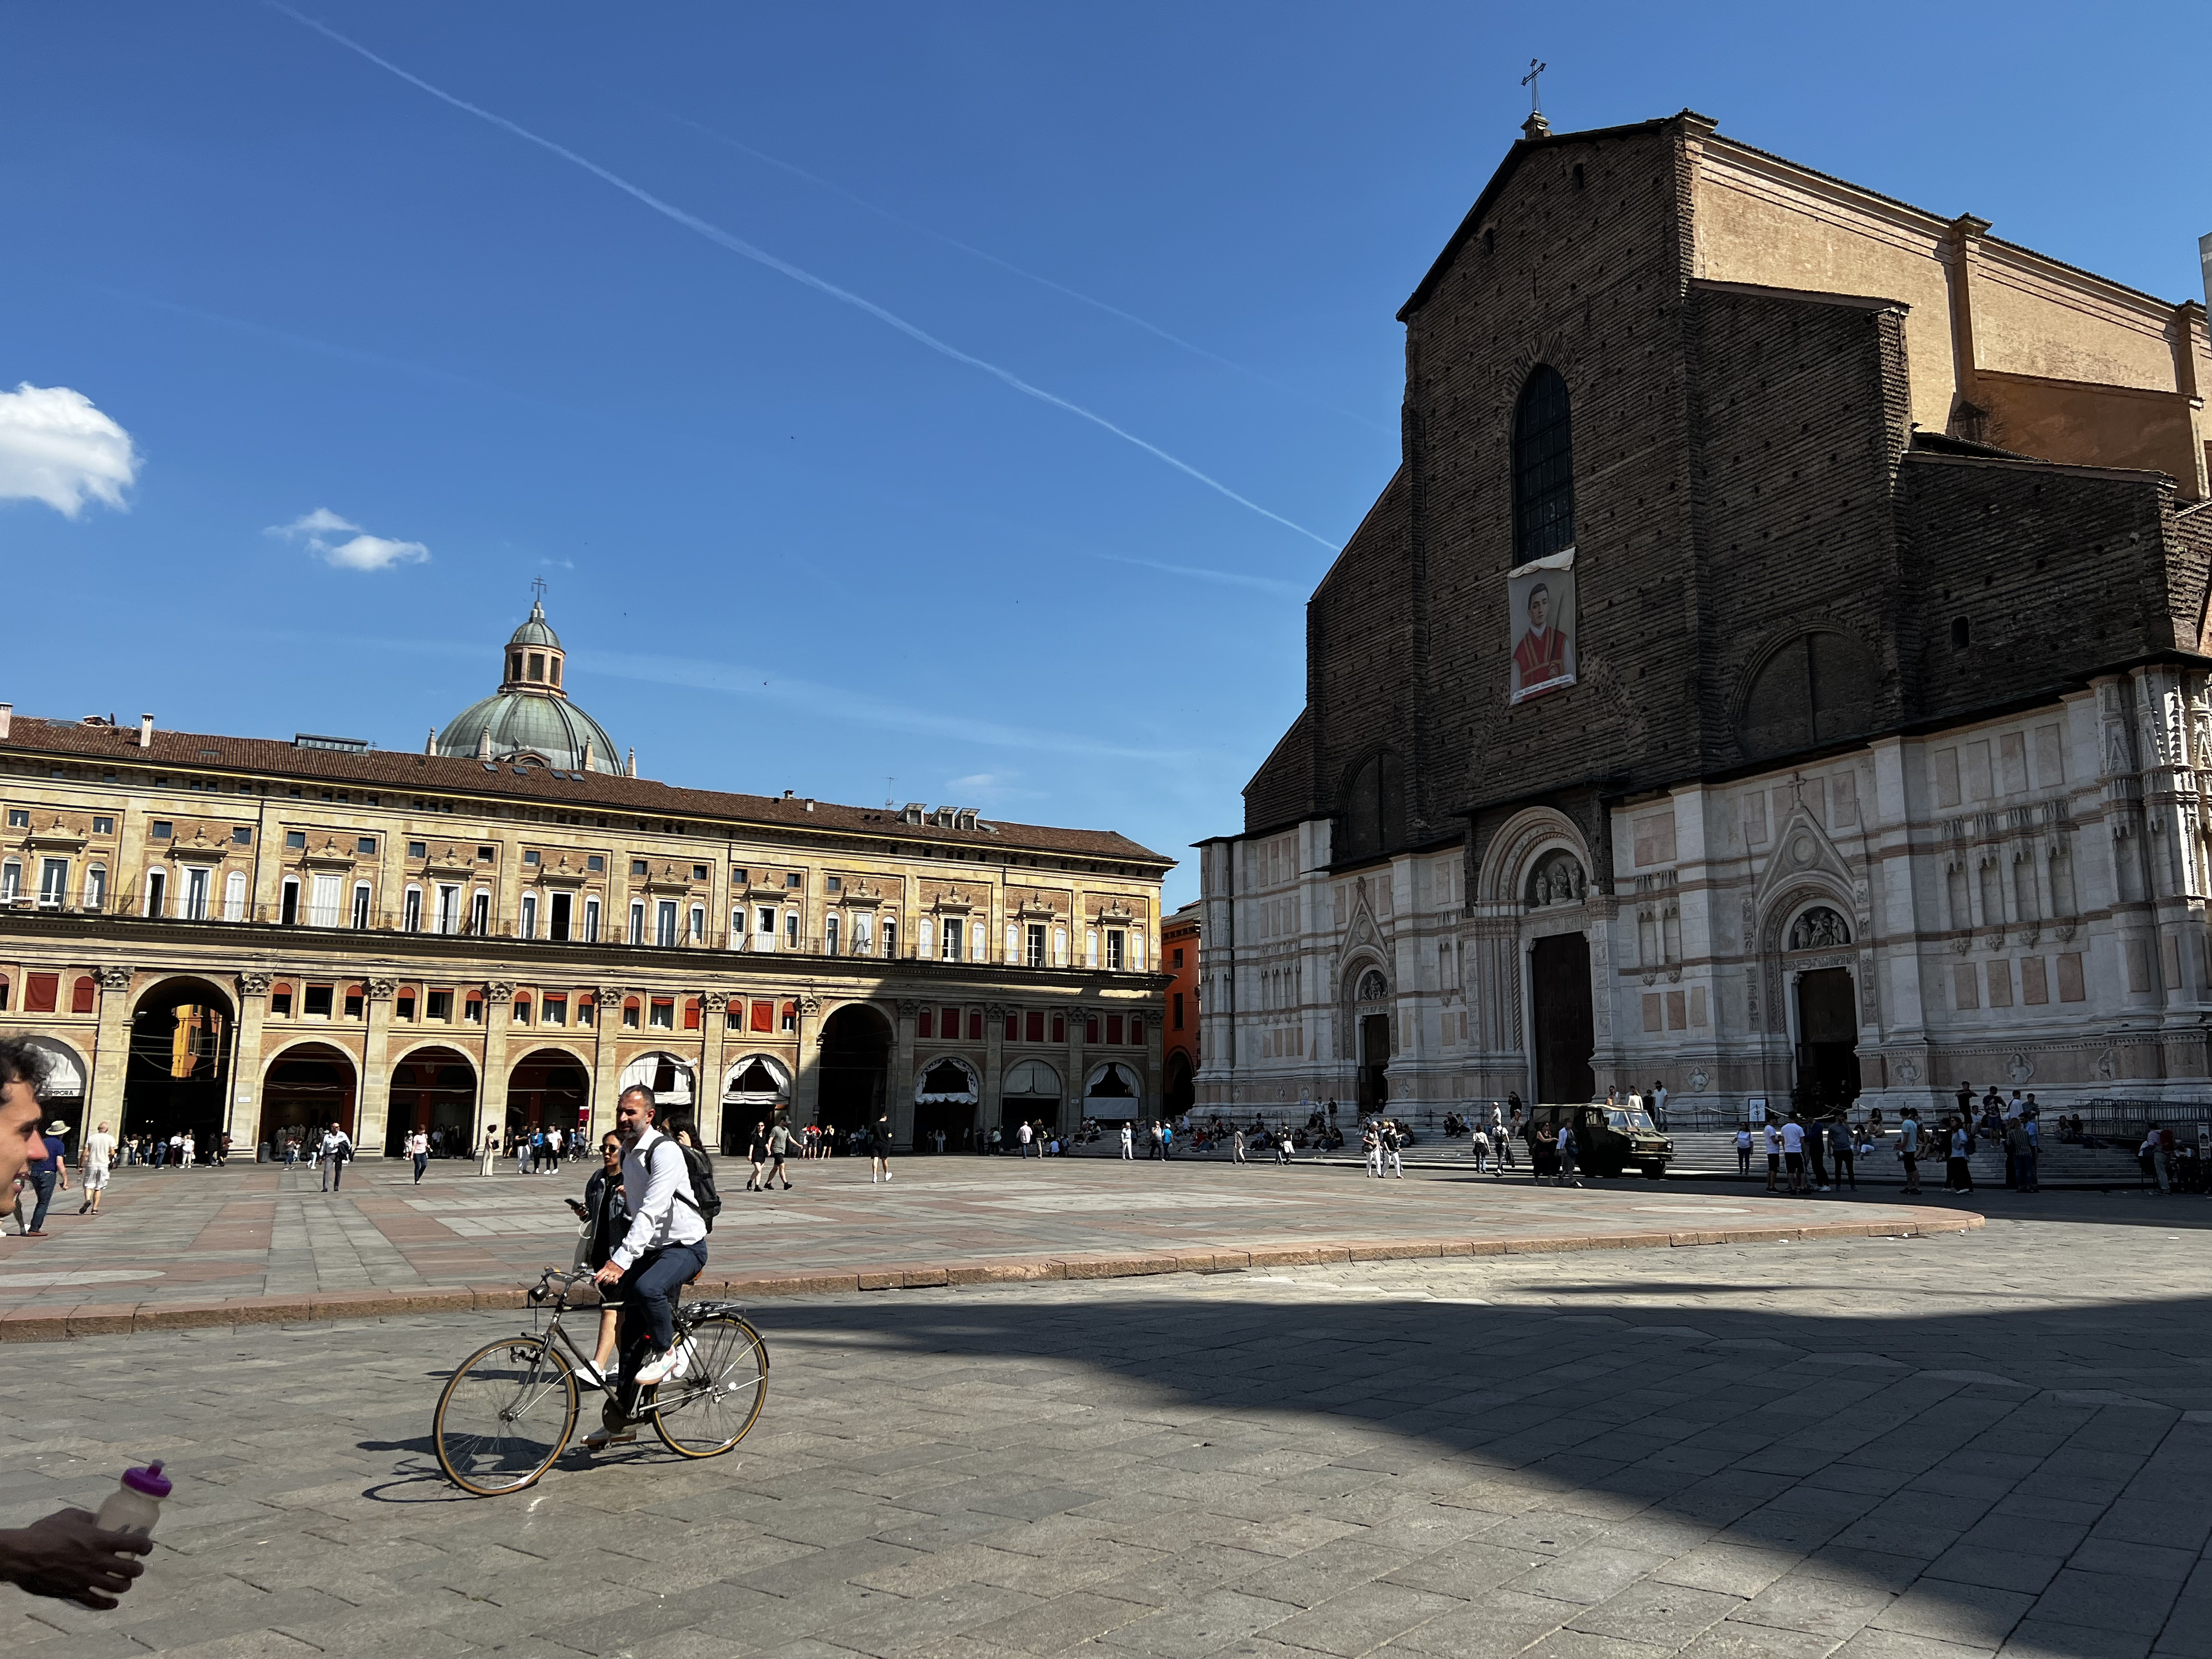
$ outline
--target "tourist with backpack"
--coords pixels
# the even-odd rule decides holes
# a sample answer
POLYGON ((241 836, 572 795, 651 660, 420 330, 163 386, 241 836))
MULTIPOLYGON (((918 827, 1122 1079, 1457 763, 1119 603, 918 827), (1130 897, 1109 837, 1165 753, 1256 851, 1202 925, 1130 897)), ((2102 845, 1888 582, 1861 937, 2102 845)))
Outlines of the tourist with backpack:
POLYGON ((603 1408, 602 1427, 586 1437, 589 1449, 636 1439, 633 1418, 640 1389, 682 1375, 690 1356, 674 1340, 674 1312, 678 1291, 704 1268, 708 1257, 706 1239, 720 1204, 714 1188, 710 1160, 696 1145, 684 1145, 689 1126, 678 1126, 678 1136, 665 1135, 654 1127, 655 1097, 650 1087, 635 1084, 622 1092, 617 1108, 617 1133, 623 1143, 623 1190, 632 1217, 628 1231, 594 1278, 601 1286, 616 1285, 621 1304, 619 1358, 623 1380, 617 1398, 603 1408))

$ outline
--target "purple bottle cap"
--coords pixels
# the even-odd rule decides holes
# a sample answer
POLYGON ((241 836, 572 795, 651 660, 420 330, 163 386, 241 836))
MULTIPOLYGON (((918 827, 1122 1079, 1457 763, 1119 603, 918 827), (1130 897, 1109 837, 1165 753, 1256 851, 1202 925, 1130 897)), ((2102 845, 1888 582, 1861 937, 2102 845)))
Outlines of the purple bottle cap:
POLYGON ((161 1474, 163 1462, 156 1459, 145 1468, 130 1468, 122 1477, 123 1484, 133 1490, 157 1499, 166 1498, 173 1490, 173 1483, 161 1474))

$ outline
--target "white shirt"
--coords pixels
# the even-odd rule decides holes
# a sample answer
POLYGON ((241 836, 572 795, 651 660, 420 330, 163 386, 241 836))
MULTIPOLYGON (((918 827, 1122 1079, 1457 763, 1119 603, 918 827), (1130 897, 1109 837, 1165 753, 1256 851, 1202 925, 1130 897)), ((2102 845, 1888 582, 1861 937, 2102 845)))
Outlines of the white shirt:
POLYGON ((642 1194, 641 1199, 629 1202, 633 1219, 624 1239, 610 1255, 613 1265, 626 1271, 647 1249, 672 1243, 694 1243, 706 1239, 708 1228, 693 1205, 688 1165, 678 1144, 649 1127, 635 1145, 626 1149, 623 1159, 624 1194, 642 1194))
POLYGON ((1782 1138, 1775 1124, 1770 1121, 1765 1125, 1764 1131, 1766 1153, 1770 1156, 1778 1156, 1782 1150, 1782 1138))
POLYGON ((1784 1153, 1802 1153, 1804 1133, 1802 1126, 1793 1121, 1784 1123, 1780 1131, 1784 1153))
POLYGON ((341 1132, 326 1132, 322 1139, 321 1145, 325 1156, 328 1157, 350 1152, 351 1146, 349 1139, 341 1132))
POLYGON ((83 1155, 88 1163, 93 1165, 105 1167, 110 1163, 116 1144, 114 1137, 103 1132, 97 1131, 87 1137, 82 1144, 83 1155))
POLYGON ((428 1135, 419 1131, 410 1137, 408 1149, 410 1156, 426 1155, 428 1151, 428 1135))

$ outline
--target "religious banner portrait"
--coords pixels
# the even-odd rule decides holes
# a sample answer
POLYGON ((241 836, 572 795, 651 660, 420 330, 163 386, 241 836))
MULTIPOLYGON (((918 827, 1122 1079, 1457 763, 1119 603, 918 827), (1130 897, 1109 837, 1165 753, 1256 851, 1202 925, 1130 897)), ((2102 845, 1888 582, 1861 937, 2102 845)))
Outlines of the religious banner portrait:
POLYGON ((1510 702, 1515 703, 1576 683, 1574 548, 1520 564, 1508 572, 1508 599, 1512 644, 1510 702))

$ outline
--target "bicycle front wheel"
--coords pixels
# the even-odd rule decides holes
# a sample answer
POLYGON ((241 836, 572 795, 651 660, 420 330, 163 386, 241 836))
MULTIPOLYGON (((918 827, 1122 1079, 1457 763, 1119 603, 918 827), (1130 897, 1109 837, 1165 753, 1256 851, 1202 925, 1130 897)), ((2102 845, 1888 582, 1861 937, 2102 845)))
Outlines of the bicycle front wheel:
POLYGON ((684 1334, 691 1348, 684 1376, 656 1389, 653 1423, 657 1435, 670 1449, 687 1457, 702 1458, 720 1455, 733 1448, 754 1425, 764 1402, 769 1358, 763 1340, 747 1321, 733 1314, 715 1314, 701 1320, 684 1334))
POLYGON ((460 1364, 441 1392, 434 1419, 434 1441, 440 1466, 456 1485, 473 1495, 498 1495, 523 1489, 534 1483, 560 1455, 573 1431, 579 1413, 575 1376, 567 1357, 546 1338, 520 1335, 489 1344, 460 1364))

